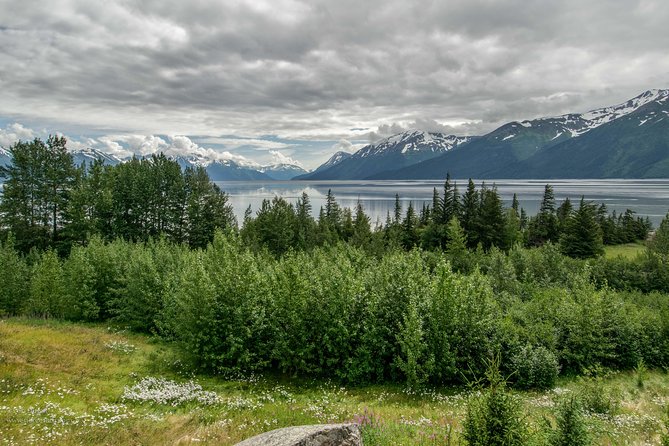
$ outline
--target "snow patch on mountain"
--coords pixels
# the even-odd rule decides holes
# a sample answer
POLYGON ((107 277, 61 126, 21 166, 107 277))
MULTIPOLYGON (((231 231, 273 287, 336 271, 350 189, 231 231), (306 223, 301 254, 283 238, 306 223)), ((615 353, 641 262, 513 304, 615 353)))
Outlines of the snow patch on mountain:
POLYGON ((401 133, 379 140, 374 143, 364 147, 352 156, 364 158, 390 152, 399 152, 402 154, 407 154, 413 152, 426 152, 443 153, 450 150, 459 145, 470 140, 471 138, 432 132, 419 131, 415 130, 401 133))

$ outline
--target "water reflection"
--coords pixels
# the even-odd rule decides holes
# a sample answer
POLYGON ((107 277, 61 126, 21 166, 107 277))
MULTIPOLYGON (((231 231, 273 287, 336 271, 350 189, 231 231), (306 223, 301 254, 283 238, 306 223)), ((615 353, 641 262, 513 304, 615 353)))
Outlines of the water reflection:
MULTIPOLYGON (((219 186, 228 193, 238 221, 242 221, 245 210, 250 206, 254 213, 259 209, 263 200, 279 196, 294 204, 304 191, 310 196, 313 216, 318 216, 320 207, 324 206, 328 190, 332 190, 340 206, 352 208, 360 201, 373 222, 384 222, 388 213, 393 211, 395 198, 398 193, 405 211, 410 201, 418 211, 424 204, 430 204, 435 186, 441 193, 444 181, 323 181, 319 182, 276 181, 272 182, 218 182, 219 186)), ((558 203, 569 197, 576 206, 581 197, 597 203, 605 203, 610 211, 624 212, 628 208, 643 216, 648 216, 656 227, 669 210, 669 179, 655 180, 485 180, 487 186, 495 185, 506 206, 510 206, 513 194, 517 194, 521 206, 531 215, 537 212, 542 198, 545 184, 549 183, 553 186, 558 203)), ((467 187, 467 180, 456 180, 461 195, 467 187)), ((483 181, 475 180, 478 189, 483 181)))

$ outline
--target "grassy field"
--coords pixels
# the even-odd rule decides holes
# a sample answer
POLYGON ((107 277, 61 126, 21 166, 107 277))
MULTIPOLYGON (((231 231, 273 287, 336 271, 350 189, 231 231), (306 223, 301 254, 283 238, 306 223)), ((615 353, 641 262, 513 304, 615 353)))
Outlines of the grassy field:
MULTIPOLYGON (((188 375, 168 347, 143 336, 133 335, 104 327, 29 320, 0 320, 0 445, 53 444, 166 445, 170 444, 227 445, 264 431, 291 425, 348 421, 361 421, 366 445, 381 444, 457 445, 468 400, 476 394, 462 389, 444 389, 414 392, 391 386, 345 388, 334 383, 301 381, 273 378, 245 377, 226 379, 188 375)), ((524 392, 516 395, 522 403, 533 444, 544 444, 547 425, 552 424, 555 402, 567 394, 589 395, 604 399, 612 405, 609 414, 587 414, 586 424, 597 445, 636 445, 659 444, 669 397, 669 375, 658 371, 614 373, 601 381, 563 380, 557 388, 545 393, 524 392)))
POLYGON ((645 244, 639 243, 629 243, 625 244, 605 246, 605 256, 608 258, 615 258, 620 256, 624 258, 630 259, 634 259, 637 255, 643 252, 646 248, 645 244))

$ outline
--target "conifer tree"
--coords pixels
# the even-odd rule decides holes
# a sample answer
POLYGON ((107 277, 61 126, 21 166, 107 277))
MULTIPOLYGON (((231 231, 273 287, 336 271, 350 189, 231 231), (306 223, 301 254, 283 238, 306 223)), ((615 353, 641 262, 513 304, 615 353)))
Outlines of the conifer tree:
POLYGON ((664 255, 669 255, 669 213, 668 213, 661 222, 652 239, 649 243, 648 246, 650 250, 656 253, 664 255))
POLYGON ((488 251, 493 245, 501 249, 506 249, 507 247, 505 236, 505 231, 506 221, 501 200, 495 186, 490 189, 483 185, 480 194, 480 208, 478 214, 477 234, 478 242, 482 244, 483 248, 488 251))
POLYGON ((559 231, 558 220, 556 215, 555 198, 552 186, 548 184, 545 187, 544 193, 538 214, 531 220, 529 227, 528 241, 531 246, 540 246, 549 241, 556 242, 559 237, 559 231))
POLYGON ((594 205, 585 201, 582 197, 578 208, 567 221, 565 228, 560 241, 561 250, 566 255, 576 258, 588 258, 598 256, 603 254, 603 246, 601 230, 597 224, 595 215, 596 211, 594 205))
POLYGON ((466 239, 466 235, 458 219, 454 215, 451 219, 448 224, 447 229, 448 238, 449 242, 445 251, 451 254, 461 253, 467 250, 467 246, 466 239))
POLYGON ((402 207, 400 199, 399 194, 395 194, 395 200, 393 216, 393 223, 396 224, 400 224, 402 220, 402 207))
POLYGON ((315 243, 315 233, 316 223, 311 214, 312 207, 307 193, 303 191, 301 198, 298 199, 296 207, 296 242, 299 249, 307 249, 313 247, 315 243))
POLYGON ((372 235, 370 225, 370 219, 365 213, 362 204, 358 201, 354 218, 354 228, 353 235, 350 242, 355 246, 364 248, 370 243, 372 235))
POLYGON ((418 226, 418 220, 414 210, 412 202, 409 202, 409 206, 404 220, 402 226, 402 244, 406 249, 410 249, 417 245, 419 238, 417 226, 418 226))
POLYGON ((479 194, 474 183, 470 177, 468 183, 468 187, 462 199, 462 205, 461 218, 462 226, 467 236, 468 243, 468 247, 473 248, 479 243, 478 234, 479 194))
POLYGON ((562 232, 568 219, 573 211, 573 207, 569 198, 570 197, 566 197, 565 199, 558 208, 556 212, 557 217, 558 221, 558 226, 562 232))

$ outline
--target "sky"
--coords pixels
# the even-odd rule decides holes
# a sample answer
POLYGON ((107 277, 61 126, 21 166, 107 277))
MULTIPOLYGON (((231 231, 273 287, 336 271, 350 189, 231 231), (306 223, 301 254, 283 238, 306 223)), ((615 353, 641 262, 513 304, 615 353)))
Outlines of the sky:
POLYGON ((15 141, 57 133, 67 136, 71 148, 93 147, 121 156, 162 152, 173 154, 202 153, 247 164, 294 163, 313 169, 338 150, 353 152, 371 141, 411 128, 460 135, 482 135, 509 121, 576 112, 617 104, 653 88, 669 88, 669 3, 665 0, 442 0, 215 0, 52 0, 48 2, 0 0, 0 146, 6 147, 15 141))

